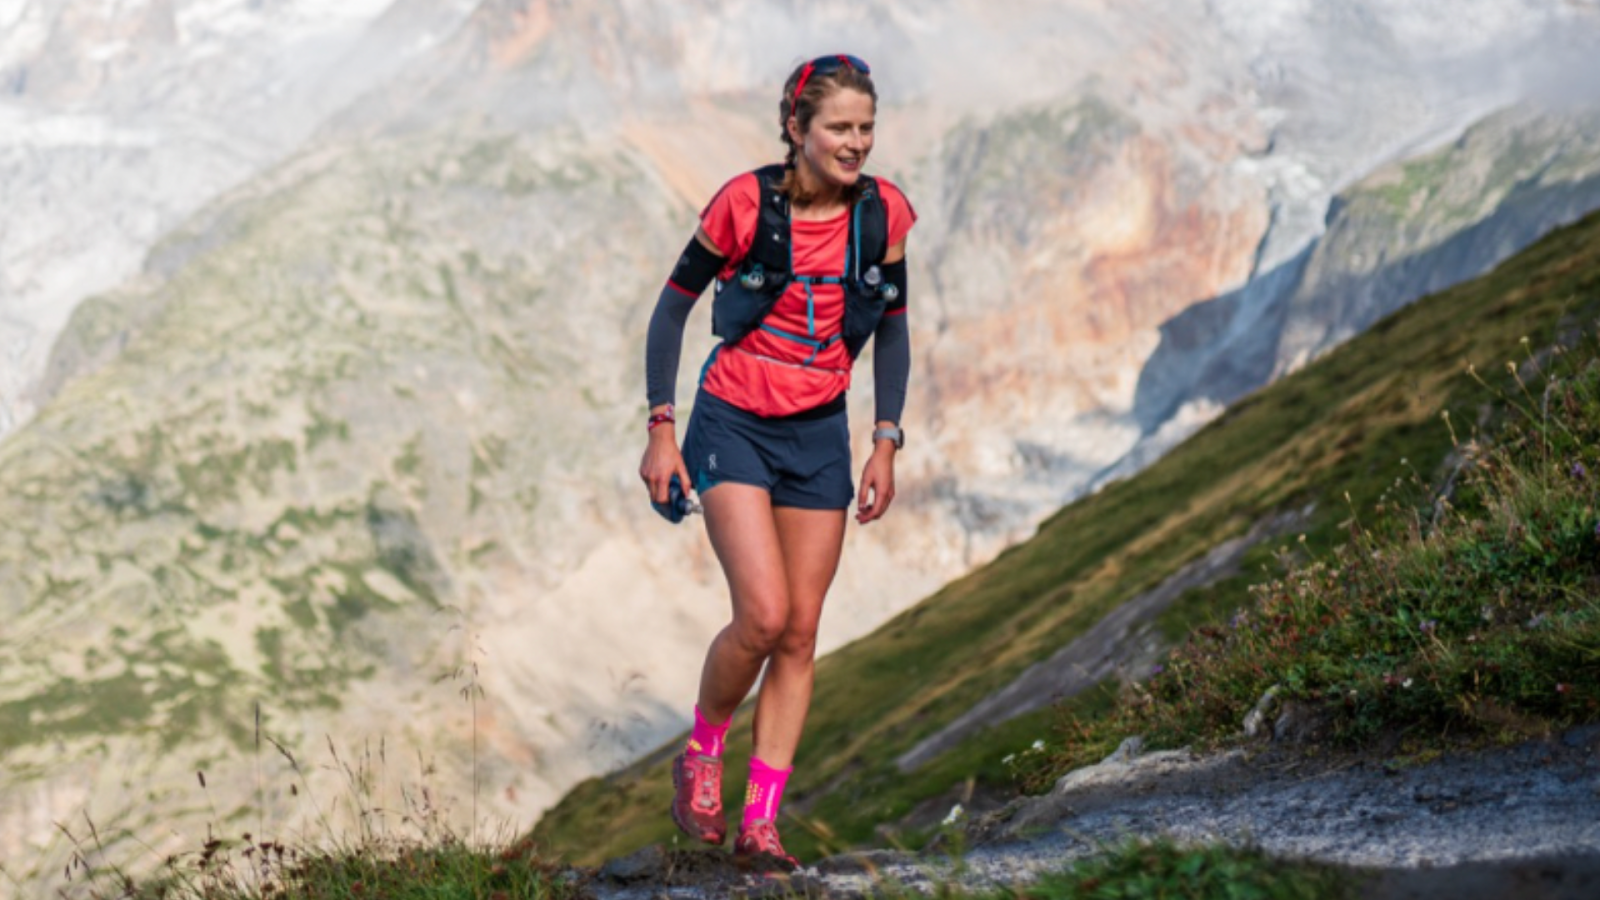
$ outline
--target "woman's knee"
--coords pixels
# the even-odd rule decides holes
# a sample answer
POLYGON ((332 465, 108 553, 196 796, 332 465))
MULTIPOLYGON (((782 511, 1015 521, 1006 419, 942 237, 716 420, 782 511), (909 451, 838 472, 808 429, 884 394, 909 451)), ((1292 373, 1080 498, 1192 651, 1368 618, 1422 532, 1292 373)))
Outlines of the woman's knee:
POLYGON ((817 641, 817 623, 789 621, 778 639, 777 652, 792 658, 814 658, 817 641))
POLYGON ((735 633, 741 645, 751 652, 765 656, 777 649, 786 632, 787 620, 786 604, 770 602, 752 605, 735 616, 733 624, 735 633))

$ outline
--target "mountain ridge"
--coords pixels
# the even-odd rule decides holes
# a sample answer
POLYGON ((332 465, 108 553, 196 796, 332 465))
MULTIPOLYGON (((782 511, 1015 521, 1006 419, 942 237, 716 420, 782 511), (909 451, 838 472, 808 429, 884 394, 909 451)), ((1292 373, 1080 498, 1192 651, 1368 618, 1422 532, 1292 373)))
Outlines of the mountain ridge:
MULTIPOLYGON (((21 730, 4 743, 0 841, 48 875, 67 851, 39 822, 79 810, 149 822, 168 804, 198 826, 193 770, 207 768, 217 809, 312 815, 286 788, 293 771, 269 755, 265 803, 245 776, 228 777, 258 700, 268 734, 301 760, 319 754, 324 737, 415 745, 436 796, 481 800, 484 816, 530 815, 575 781, 639 755, 681 726, 704 641, 725 611, 715 560, 698 532, 667 529, 646 513, 635 475, 645 322, 665 264, 682 246, 707 187, 773 154, 771 83, 784 53, 813 52, 800 31, 781 47, 734 42, 738 23, 660 36, 626 66, 563 86, 594 40, 605 53, 619 6, 602 8, 579 33, 549 32, 510 65, 457 72, 445 50, 324 122, 311 146, 211 202, 150 252, 143 275, 82 305, 53 355, 39 418, 0 442, 0 501, 8 520, 36 523, 0 537, 0 607, 21 611, 0 645, 0 716, 21 730), (628 87, 682 50, 685 68, 661 85, 713 84, 672 112, 627 106, 628 87), (404 106, 411 75, 440 83, 443 108, 404 106), (603 87, 608 103, 568 123, 562 110, 603 87), (457 692, 469 670, 488 701, 469 710, 457 692), (464 761, 482 751, 471 783, 464 761)), ((1144 6, 1100 20, 1093 4, 1022 10, 1028 30, 958 28, 977 7, 953 2, 856 32, 880 62, 884 125, 876 169, 906 186, 923 215, 912 248, 918 363, 897 515, 850 540, 822 648, 847 643, 1025 534, 1143 433, 1126 415, 1138 371, 1172 314, 1249 277, 1288 214, 1280 188, 1300 165, 1305 206, 1389 136, 1392 119, 1435 117, 1441 89, 1427 84, 1311 155, 1321 106, 1273 122, 1253 91, 1295 87, 1294 65, 1266 80, 1186 66, 1212 52, 1236 62, 1215 20, 1192 10, 1137 30, 1144 6), (1018 63, 973 73, 919 64, 958 38, 1018 63), (1086 68, 1003 93, 1007 79, 1048 72, 1071 49, 1083 50, 1086 68), (893 36, 909 36, 921 56, 895 56, 893 36)), ((692 322, 678 396, 688 398, 708 329, 692 322)), ((1406 82, 1391 60, 1374 80, 1345 90, 1406 82)), ((524 39, 542 30, 532 19, 489 37, 524 39)), ((817 21, 852 21, 858 10, 836 3, 817 21)), ((514 15, 538 4, 498 3, 482 9, 514 15)), ((859 422, 870 400, 860 389, 849 398, 859 422)), ((998 655, 1000 669, 1021 662, 1022 648, 998 655)))

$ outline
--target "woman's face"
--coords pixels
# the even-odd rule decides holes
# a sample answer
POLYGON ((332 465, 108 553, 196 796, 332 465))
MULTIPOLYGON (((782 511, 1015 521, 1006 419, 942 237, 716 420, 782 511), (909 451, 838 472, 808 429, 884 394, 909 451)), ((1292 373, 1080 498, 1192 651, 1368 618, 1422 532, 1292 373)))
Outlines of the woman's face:
POLYGON ((845 87, 835 91, 821 101, 806 133, 800 135, 797 119, 791 116, 788 125, 790 136, 801 148, 800 155, 826 186, 849 187, 856 182, 873 145, 875 105, 870 95, 845 87))

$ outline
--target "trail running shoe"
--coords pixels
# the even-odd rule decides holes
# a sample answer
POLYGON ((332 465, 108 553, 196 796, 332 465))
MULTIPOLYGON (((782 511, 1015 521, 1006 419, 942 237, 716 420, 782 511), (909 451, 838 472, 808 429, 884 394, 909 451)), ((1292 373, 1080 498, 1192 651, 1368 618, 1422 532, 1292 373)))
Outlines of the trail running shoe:
POLYGON ((735 841, 733 853, 738 857, 746 857, 764 854, 786 863, 790 869, 799 868, 798 860, 786 852, 782 846, 774 823, 766 819, 757 819, 747 828, 742 827, 735 841))
POLYGON ((720 845, 725 841, 727 829, 721 801, 723 763, 718 758, 685 752, 674 759, 673 766, 674 797, 670 809, 673 820, 680 829, 690 837, 708 844, 720 845))

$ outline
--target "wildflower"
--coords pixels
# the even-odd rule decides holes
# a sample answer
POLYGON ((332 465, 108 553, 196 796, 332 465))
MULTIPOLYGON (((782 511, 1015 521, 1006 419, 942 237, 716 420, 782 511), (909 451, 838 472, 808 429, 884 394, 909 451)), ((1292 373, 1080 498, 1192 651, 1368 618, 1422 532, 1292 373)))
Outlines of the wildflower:
POLYGON ((1585 480, 1587 476, 1586 469, 1581 461, 1573 462, 1570 472, 1571 476, 1577 480, 1585 480))
POLYGON ((1002 760, 1002 763, 1009 766, 1014 762, 1016 758, 1016 753, 1006 755, 1002 760))
POLYGON ((1555 688, 1558 694, 1565 694, 1570 692, 1570 685, 1565 683, 1558 683, 1555 688))
POLYGON ((952 826, 965 817, 965 811, 961 803, 954 804, 942 822, 942 826, 952 826))
POLYGON ((1437 626, 1436 620, 1427 619, 1420 623, 1419 630, 1426 635, 1431 635, 1435 633, 1437 626))
POLYGON ((1544 625, 1548 619, 1547 613, 1541 612, 1533 616, 1528 622, 1526 627, 1530 629, 1535 629, 1544 625))
POLYGON ((1493 623, 1495 615, 1493 607, 1489 605, 1484 605, 1481 609, 1480 614, 1482 619, 1487 623, 1493 623))
POLYGON ((1401 687, 1404 688, 1410 688, 1413 683, 1413 679, 1409 677, 1402 682, 1401 687))
POLYGON ((1164 666, 1158 663, 1153 666, 1151 672, 1151 676, 1153 677, 1161 675, 1165 670, 1164 666))
POLYGON ((1045 742, 1041 739, 1036 739, 1031 746, 1030 750, 1037 751, 1041 751, 1045 749, 1045 742))

